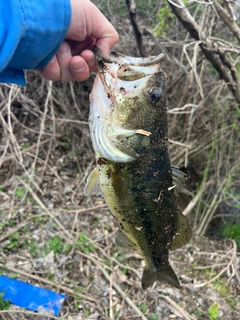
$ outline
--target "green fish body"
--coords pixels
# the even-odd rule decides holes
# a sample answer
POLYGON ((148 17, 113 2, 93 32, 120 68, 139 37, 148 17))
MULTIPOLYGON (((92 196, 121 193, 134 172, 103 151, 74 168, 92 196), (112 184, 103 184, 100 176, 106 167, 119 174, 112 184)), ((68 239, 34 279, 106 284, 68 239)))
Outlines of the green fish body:
POLYGON ((115 237, 116 243, 122 246, 139 250, 145 262, 145 266, 142 279, 142 288, 146 289, 158 280, 179 288, 179 281, 168 260, 169 249, 174 250, 186 244, 191 239, 191 229, 186 218, 177 208, 175 196, 175 189, 184 181, 184 175, 171 165, 168 149, 168 137, 166 95, 167 78, 161 67, 162 55, 148 58, 133 58, 113 53, 108 57, 103 57, 97 49, 95 49, 98 73, 96 77, 90 99, 91 106, 89 119, 91 139, 96 153, 97 166, 88 178, 85 190, 86 195, 98 189, 99 185, 110 211, 120 224, 120 228, 115 237), (175 177, 173 184, 173 173, 175 177))

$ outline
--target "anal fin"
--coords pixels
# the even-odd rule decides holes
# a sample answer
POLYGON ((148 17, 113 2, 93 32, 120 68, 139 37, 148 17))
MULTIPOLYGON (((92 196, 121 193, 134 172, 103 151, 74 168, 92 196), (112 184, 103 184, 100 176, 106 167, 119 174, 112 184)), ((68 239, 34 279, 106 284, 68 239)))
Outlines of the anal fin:
POLYGON ((177 216, 177 224, 176 233, 170 245, 170 249, 173 250, 175 250, 183 246, 190 241, 190 240, 192 236, 192 230, 190 225, 186 216, 184 216, 178 209, 177 216))
POLYGON ((116 233, 114 237, 114 240, 117 245, 123 248, 132 249, 132 250, 136 250, 136 246, 135 245, 127 236, 120 228, 116 233))

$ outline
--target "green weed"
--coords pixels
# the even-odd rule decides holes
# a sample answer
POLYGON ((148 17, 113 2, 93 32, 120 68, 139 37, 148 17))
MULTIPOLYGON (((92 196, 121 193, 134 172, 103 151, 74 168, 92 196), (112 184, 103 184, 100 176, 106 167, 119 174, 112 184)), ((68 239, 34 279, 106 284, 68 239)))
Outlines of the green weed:
POLYGON ((11 249, 15 247, 18 247, 19 245, 19 241, 18 243, 19 238, 19 234, 18 232, 14 232, 9 239, 10 242, 8 246, 7 245, 7 249, 11 249))
POLYGON ((214 303, 209 307, 208 311, 209 319, 212 320, 216 320, 218 319, 219 311, 220 307, 218 303, 214 303))
POLYGON ((147 311, 148 307, 148 306, 146 302, 143 302, 139 307, 139 308, 144 315, 147 311))
POLYGON ((240 225, 236 223, 232 222, 228 222, 224 224, 221 229, 221 234, 222 238, 226 239, 228 238, 233 239, 236 243, 238 251, 240 250, 240 225))
POLYGON ((89 252, 93 252, 95 250, 95 246, 94 244, 89 242, 89 240, 88 236, 84 233, 80 233, 78 237, 77 243, 76 244, 76 248, 81 250, 83 253, 87 254, 89 252))
POLYGON ((50 250, 54 252, 54 254, 58 253, 62 253, 63 252, 64 244, 61 238, 57 235, 56 234, 53 238, 47 241, 47 244, 50 249, 50 250))
POLYGON ((69 150, 70 148, 70 141, 68 137, 66 136, 65 136, 61 138, 61 145, 64 149, 69 150))
POLYGON ((25 143, 21 145, 20 148, 22 150, 24 150, 30 147, 30 143, 25 143))
POLYGON ((4 300, 4 295, 5 295, 2 291, 0 294, 0 310, 7 310, 9 309, 11 305, 10 301, 6 300, 4 300))

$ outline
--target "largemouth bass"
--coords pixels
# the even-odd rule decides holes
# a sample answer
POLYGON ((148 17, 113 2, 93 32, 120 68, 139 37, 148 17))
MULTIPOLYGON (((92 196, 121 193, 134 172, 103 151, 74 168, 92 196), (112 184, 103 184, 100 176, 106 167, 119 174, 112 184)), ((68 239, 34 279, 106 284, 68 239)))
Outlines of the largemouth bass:
POLYGON ((186 217, 177 208, 175 196, 175 189, 179 187, 185 179, 184 174, 171 165, 168 149, 168 137, 166 97, 167 77, 161 66, 163 55, 146 58, 133 58, 113 52, 109 57, 103 57, 99 50, 95 48, 96 63, 98 72, 96 76, 90 98, 90 109, 89 122, 91 139, 96 155, 97 166, 90 175, 85 186, 85 195, 88 195, 100 187, 106 202, 111 212, 120 224, 120 228, 115 236, 115 240, 118 245, 139 250, 145 262, 145 266, 142 278, 142 288, 146 289, 158 280, 179 288, 180 286, 178 279, 168 260, 169 250, 174 250, 186 244, 191 239, 191 229, 186 217))

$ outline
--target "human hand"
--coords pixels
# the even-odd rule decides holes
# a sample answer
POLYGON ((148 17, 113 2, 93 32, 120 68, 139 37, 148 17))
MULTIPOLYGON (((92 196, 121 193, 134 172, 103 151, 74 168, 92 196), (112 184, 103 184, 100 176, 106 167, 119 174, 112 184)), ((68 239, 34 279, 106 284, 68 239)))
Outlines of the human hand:
POLYGON ((94 4, 88 0, 70 0, 72 9, 72 14, 71 21, 65 40, 61 45, 58 51, 47 65, 38 71, 44 79, 56 81, 61 80, 69 81, 72 80, 84 81, 90 76, 91 71, 95 71, 94 55, 91 49, 96 45, 102 51, 103 55, 107 55, 111 49, 118 40, 118 35, 116 31, 109 21, 105 18, 98 8, 94 4))

